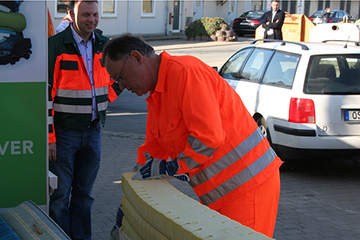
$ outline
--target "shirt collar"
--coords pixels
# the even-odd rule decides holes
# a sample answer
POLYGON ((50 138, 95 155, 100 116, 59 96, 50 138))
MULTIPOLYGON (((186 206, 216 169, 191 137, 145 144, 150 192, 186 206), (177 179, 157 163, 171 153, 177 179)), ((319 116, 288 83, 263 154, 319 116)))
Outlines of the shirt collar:
MULTIPOLYGON (((72 22, 70 25, 72 32, 72 33, 77 44, 78 46, 82 41, 86 42, 78 35, 78 33, 74 30, 72 22)), ((94 31, 93 33, 92 31, 91 38, 90 40, 92 41, 93 44, 95 41, 94 31)))
POLYGON ((160 65, 158 76, 158 80, 154 91, 157 92, 164 92, 165 87, 166 75, 166 69, 171 56, 165 51, 164 51, 159 55, 161 56, 161 60, 160 65))

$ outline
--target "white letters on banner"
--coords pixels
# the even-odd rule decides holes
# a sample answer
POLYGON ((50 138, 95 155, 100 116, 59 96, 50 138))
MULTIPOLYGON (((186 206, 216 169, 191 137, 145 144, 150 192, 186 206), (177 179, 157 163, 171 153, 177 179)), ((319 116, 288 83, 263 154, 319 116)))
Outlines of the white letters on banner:
POLYGON ((33 154, 33 149, 32 151, 33 143, 33 142, 29 140, 23 140, 25 141, 6 141, 4 145, 0 144, 0 155, 5 155, 5 154, 9 148, 10 150, 10 154, 12 155, 25 154, 30 153, 28 154, 33 154), (20 143, 22 142, 22 144, 20 143), (10 143, 10 147, 9 145, 10 143))

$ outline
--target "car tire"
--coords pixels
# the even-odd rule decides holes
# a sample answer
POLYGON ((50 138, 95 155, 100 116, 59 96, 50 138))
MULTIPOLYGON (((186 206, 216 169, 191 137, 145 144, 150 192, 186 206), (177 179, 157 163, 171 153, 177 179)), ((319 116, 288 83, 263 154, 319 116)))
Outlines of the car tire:
POLYGON ((273 146, 271 138, 269 131, 268 126, 264 118, 262 117, 261 117, 257 119, 256 122, 259 128, 263 134, 264 136, 268 141, 270 145, 279 157, 284 160, 286 158, 282 158, 281 153, 280 155, 278 149, 274 146, 273 146))
POLYGON ((269 133, 267 124, 264 118, 262 117, 260 117, 260 118, 256 120, 256 122, 259 128, 263 134, 266 139, 270 142, 270 135, 269 133))

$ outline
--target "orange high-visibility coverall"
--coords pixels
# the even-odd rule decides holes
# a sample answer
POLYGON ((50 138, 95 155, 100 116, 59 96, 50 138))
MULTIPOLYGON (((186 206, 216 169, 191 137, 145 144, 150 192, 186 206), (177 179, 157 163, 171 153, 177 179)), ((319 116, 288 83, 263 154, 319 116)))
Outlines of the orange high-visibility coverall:
POLYGON ((143 152, 148 152, 152 157, 162 159, 177 158, 180 166, 178 173, 189 173, 191 185, 203 204, 239 222, 267 235, 272 237, 275 224, 280 190, 279 169, 282 163, 260 131, 238 95, 233 89, 215 70, 198 59, 191 56, 171 56, 164 51, 161 55, 161 61, 156 88, 152 91, 147 99, 148 105, 148 112, 145 144, 139 147, 137 162, 143 165, 146 160, 143 152))

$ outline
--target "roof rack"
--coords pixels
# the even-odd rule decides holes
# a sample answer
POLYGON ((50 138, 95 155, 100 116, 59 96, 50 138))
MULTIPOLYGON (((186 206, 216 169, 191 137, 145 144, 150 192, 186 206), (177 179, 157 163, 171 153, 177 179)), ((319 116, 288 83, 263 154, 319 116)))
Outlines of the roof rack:
POLYGON ((333 42, 343 42, 347 43, 350 42, 355 43, 356 46, 360 46, 360 41, 350 40, 342 40, 338 39, 336 40, 323 40, 322 43, 333 42))
POLYGON ((297 42, 287 41, 275 39, 258 39, 254 40, 251 44, 254 44, 259 41, 263 41, 264 43, 267 42, 277 42, 281 43, 282 46, 288 44, 292 44, 301 46, 301 49, 304 50, 309 50, 308 46, 305 45, 305 44, 297 42))

